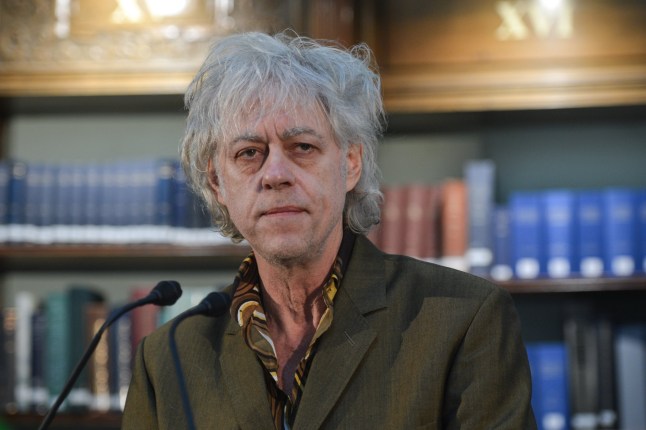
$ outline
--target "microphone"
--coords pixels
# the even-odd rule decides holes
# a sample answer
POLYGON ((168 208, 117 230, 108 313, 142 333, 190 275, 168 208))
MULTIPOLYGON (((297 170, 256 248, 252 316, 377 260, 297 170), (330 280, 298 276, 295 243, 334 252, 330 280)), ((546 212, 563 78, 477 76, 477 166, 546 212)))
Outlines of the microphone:
POLYGON ((169 341, 182 401, 187 423, 188 430, 195 430, 195 426, 192 411, 189 400, 188 395, 175 338, 175 333, 178 326, 184 319, 197 315, 203 315, 211 317, 218 317, 226 313, 231 303, 231 299, 229 295, 219 292, 211 292, 197 305, 178 315, 172 322, 169 332, 169 341))
POLYGON ((149 304, 154 304, 158 306, 166 306, 173 305, 179 298, 183 294, 180 285, 177 281, 171 281, 168 280, 159 282, 147 296, 119 308, 112 312, 94 336, 83 355, 77 364, 63 389, 39 426, 39 430, 43 430, 47 429, 52 421, 61 405, 70 392, 74 384, 77 380, 81 372, 86 365, 90 357, 95 350, 105 330, 124 314, 135 308, 149 304))

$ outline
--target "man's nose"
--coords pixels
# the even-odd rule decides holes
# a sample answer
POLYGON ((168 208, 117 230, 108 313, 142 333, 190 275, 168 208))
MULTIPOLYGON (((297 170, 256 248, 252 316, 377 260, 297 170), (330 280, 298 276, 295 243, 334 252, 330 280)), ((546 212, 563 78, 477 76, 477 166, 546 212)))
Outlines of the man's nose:
POLYGON ((293 185, 295 179, 294 175, 292 162, 282 149, 278 148, 270 149, 263 166, 262 186, 266 189, 280 189, 284 187, 293 185))

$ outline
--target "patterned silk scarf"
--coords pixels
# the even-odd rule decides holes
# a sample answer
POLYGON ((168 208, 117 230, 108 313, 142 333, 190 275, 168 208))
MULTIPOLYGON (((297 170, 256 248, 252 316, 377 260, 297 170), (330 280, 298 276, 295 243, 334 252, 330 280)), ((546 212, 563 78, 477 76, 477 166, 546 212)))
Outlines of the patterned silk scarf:
POLYGON ((262 304, 261 282, 253 252, 242 262, 234 283, 234 291, 231 308, 231 314, 241 327, 246 344, 254 351, 265 369, 266 383, 275 429, 289 429, 293 424, 316 348, 316 342, 331 325, 333 317, 333 301, 342 279, 346 264, 354 243, 354 235, 346 230, 338 255, 322 288, 322 294, 326 307, 303 359, 299 364, 294 375, 294 383, 290 393, 285 393, 278 388, 278 365, 274 345, 267 328, 267 320, 262 304))

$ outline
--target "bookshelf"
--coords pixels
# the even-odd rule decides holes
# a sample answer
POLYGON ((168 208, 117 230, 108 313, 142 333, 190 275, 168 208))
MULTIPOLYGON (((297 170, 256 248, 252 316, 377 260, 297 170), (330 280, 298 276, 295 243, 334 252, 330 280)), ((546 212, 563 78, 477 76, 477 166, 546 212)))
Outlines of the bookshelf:
MULTIPOLYGON (((510 50, 495 51, 484 36, 481 44, 469 45, 469 41, 481 37, 477 33, 452 36, 446 46, 416 43, 439 11, 430 3, 418 14, 416 2, 405 2, 398 13, 388 13, 401 2, 385 1, 357 1, 356 30, 317 28, 318 33, 346 31, 344 39, 367 39, 374 47, 383 72, 389 127, 379 156, 385 183, 432 182, 461 175, 464 161, 471 158, 492 158, 497 166, 496 200, 505 202, 514 190, 565 187, 646 186, 646 83, 644 79, 643 25, 644 9, 633 0, 620 2, 634 13, 628 24, 604 46, 614 49, 628 39, 622 56, 608 55, 599 64, 590 59, 608 54, 600 51, 587 51, 587 58, 543 49, 539 40, 528 41, 535 51, 517 41, 506 45, 510 50), (440 57, 457 46, 471 46, 470 51, 456 49, 453 53, 461 58, 440 57), (406 11, 420 17, 414 26, 405 25, 406 11), (479 58, 478 48, 494 57, 479 58), (391 29, 377 35, 376 27, 391 29), (393 31, 402 27, 408 28, 403 34, 393 31), (528 51, 534 53, 531 59, 523 57, 528 51), (637 37, 624 38, 632 30, 637 37)), ((74 93, 61 90, 65 87, 43 75, 33 82, 14 74, 0 99, 0 151, 3 157, 47 157, 48 161, 134 156, 159 152, 173 156, 183 122, 181 89, 190 75, 171 74, 155 82, 133 76, 122 89, 119 79, 96 79, 74 93), (164 94, 155 93, 156 83, 165 85, 164 94), (43 156, 44 141, 53 149, 43 156)), ((214 272, 232 273, 249 249, 244 246, 123 245, 0 245, 0 304, 6 303, 6 280, 11 277, 13 286, 31 282, 31 274, 50 278, 58 285, 88 274, 102 278, 119 271, 122 280, 147 276, 155 280, 167 272, 196 274, 207 283, 214 272)), ((646 276, 624 278, 511 280, 500 283, 516 300, 527 341, 563 341, 563 322, 570 310, 586 305, 621 321, 646 323, 642 310, 646 307, 646 276)), ((120 422, 119 414, 89 414, 81 416, 63 414, 54 421, 53 428, 118 429, 120 422)), ((493 18, 482 2, 468 1, 448 11, 447 23, 464 13, 476 29, 493 18)), ((34 428, 41 419, 37 414, 4 416, 13 429, 34 428)), ((608 2, 591 1, 585 20, 589 24, 605 14, 608 2)), ((328 2, 338 8, 350 7, 347 0, 328 2)), ((323 17, 313 24, 323 26, 323 17)))

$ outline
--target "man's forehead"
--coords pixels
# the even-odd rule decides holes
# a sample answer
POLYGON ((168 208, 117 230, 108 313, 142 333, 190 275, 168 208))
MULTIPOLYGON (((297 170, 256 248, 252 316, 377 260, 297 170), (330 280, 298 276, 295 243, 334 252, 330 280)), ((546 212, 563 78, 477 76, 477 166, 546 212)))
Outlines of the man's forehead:
POLYGON ((255 140, 273 132, 284 139, 305 134, 320 137, 326 132, 330 130, 330 125, 327 119, 318 107, 309 105, 304 107, 289 109, 274 109, 267 111, 244 114, 238 117, 228 132, 225 141, 234 142, 240 140, 255 140))

